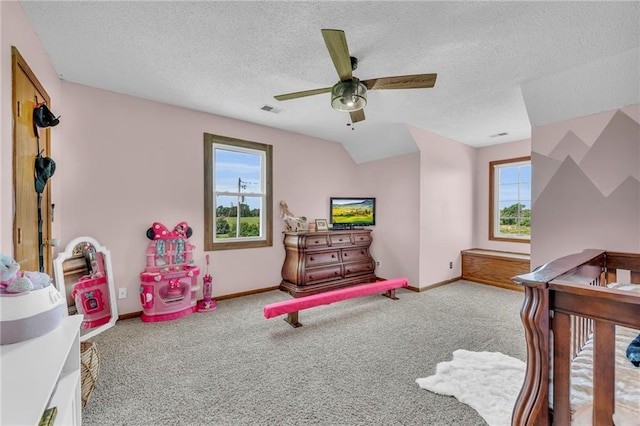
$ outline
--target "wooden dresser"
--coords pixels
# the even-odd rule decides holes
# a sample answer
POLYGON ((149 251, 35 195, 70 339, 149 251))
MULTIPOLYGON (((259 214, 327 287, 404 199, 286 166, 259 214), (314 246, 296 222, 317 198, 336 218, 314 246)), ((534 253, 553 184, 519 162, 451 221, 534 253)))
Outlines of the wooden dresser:
POLYGON ((360 229, 318 232, 285 232, 284 243, 286 255, 282 270, 282 281, 279 288, 290 293, 294 297, 301 297, 349 286, 376 281, 375 270, 375 262, 368 251, 372 241, 371 230, 360 229))

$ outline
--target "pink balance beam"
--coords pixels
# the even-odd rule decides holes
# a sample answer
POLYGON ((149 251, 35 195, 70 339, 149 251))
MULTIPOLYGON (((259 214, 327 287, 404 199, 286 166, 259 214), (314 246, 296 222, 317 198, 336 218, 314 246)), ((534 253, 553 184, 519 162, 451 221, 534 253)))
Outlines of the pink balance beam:
POLYGON ((294 299, 287 300, 266 305, 263 309, 265 318, 271 318, 285 314, 289 314, 287 320, 294 328, 303 325, 298 322, 298 312, 301 310, 322 305, 325 305, 344 300, 379 293, 386 292, 384 295, 395 300, 395 289, 402 287, 408 287, 408 281, 403 277, 394 279, 353 286, 294 299))

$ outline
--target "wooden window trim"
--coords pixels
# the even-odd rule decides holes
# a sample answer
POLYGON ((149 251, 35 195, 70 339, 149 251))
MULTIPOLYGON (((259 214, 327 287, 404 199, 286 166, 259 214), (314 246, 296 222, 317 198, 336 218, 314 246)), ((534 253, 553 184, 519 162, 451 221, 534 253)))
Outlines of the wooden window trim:
POLYGON ((524 157, 520 157, 508 159, 492 161, 489 164, 489 240, 494 241, 525 243, 530 243, 530 238, 512 238, 496 236, 494 224, 495 224, 494 216, 495 212, 495 198, 496 196, 494 192, 495 188, 495 181, 494 183, 495 175, 494 170, 496 165, 500 165, 510 163, 516 163, 520 162, 531 161, 531 156, 526 156, 524 157))
POLYGON ((272 145, 265 144, 212 134, 204 133, 204 224, 205 230, 204 235, 204 247, 205 251, 225 250, 251 248, 268 247, 273 246, 273 232, 272 213, 273 209, 272 184, 272 159, 273 149, 272 145), (213 237, 216 229, 215 212, 212 212, 214 191, 213 184, 213 143, 223 144, 257 150, 264 151, 266 155, 265 174, 265 184, 266 192, 263 216, 265 223, 265 238, 261 240, 256 240, 225 242, 214 242, 213 237))

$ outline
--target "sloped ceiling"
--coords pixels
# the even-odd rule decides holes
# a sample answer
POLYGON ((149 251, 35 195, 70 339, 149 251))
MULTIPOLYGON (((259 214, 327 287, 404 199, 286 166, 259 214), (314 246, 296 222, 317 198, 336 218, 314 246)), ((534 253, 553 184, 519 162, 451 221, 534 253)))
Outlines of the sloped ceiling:
POLYGON ((529 138, 531 126, 522 97, 521 85, 633 49, 640 45, 640 2, 379 2, 343 1, 331 2, 251 2, 229 1, 174 2, 20 1, 23 9, 32 23, 61 78, 68 81, 246 121, 342 143, 357 163, 398 155, 418 150, 405 124, 413 125, 475 147, 529 138), (421 73, 439 73, 433 89, 369 91, 365 121, 348 127, 348 115, 332 110, 328 94, 280 102, 273 99, 274 95, 330 86, 339 80, 319 31, 324 28, 344 29, 351 54, 360 60, 355 75, 361 79, 421 73), (264 105, 275 107, 277 113, 262 111, 264 105))

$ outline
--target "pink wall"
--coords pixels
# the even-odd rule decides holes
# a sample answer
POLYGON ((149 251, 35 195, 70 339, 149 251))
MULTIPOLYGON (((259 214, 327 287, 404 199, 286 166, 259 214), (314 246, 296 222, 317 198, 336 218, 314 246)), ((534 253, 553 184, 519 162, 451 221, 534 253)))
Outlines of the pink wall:
POLYGON ((410 126, 410 130, 420 150, 420 246, 419 273, 421 287, 426 287, 461 275, 460 251, 473 246, 474 224, 474 180, 476 176, 476 149, 431 132, 410 126), (449 262, 453 262, 454 268, 449 270, 449 262))
POLYGON ((378 276, 387 278, 404 277, 408 279, 410 287, 420 287, 422 283, 419 278, 419 257, 420 243, 418 230, 420 226, 420 154, 417 152, 388 159, 359 164, 358 171, 361 189, 350 189, 351 193, 346 195, 360 195, 375 194, 377 198, 376 226, 372 227, 374 240, 372 247, 372 255, 381 265, 375 270, 378 276))
POLYGON ((477 174, 475 180, 475 206, 474 247, 486 249, 524 253, 530 253, 530 243, 518 243, 497 241, 489 240, 489 163, 492 161, 529 156, 531 155, 531 140, 523 140, 478 148, 476 160, 477 174))
POLYGON ((532 215, 532 267, 543 264, 559 256, 591 248, 636 252, 640 250, 640 105, 635 105, 623 108, 537 127, 532 131, 532 155, 534 187, 534 195, 532 215))
MULTIPOLYGON (((213 252, 210 271, 214 276, 213 297, 279 285, 284 251, 281 244, 283 225, 278 218, 280 200, 285 200, 293 213, 311 219, 328 217, 328 197, 333 196, 376 196, 378 209, 372 253, 382 263, 376 273, 386 277, 405 276, 413 287, 426 287, 460 275, 460 250, 480 244, 474 241, 478 195, 476 183, 479 151, 426 130, 408 127, 421 152, 357 165, 340 144, 321 140, 249 123, 175 107, 66 82, 61 82, 18 2, 0 1, 1 41, 0 168, 0 252, 12 253, 12 206, 11 45, 16 45, 50 94, 54 111, 62 115, 61 124, 52 129, 52 156, 57 162, 56 174, 49 182, 56 209, 53 236, 61 239, 60 251, 73 238, 83 235, 93 236, 112 252, 115 286, 127 288, 128 298, 117 302, 121 314, 140 311, 138 299, 139 273, 144 269, 144 253, 148 242, 144 232, 156 220, 172 226, 185 219, 194 230, 195 258, 197 264, 204 268, 203 235, 203 133, 208 132, 274 145, 274 247, 213 252), (454 269, 449 269, 449 261, 454 261, 454 269)), ((496 156, 502 151, 494 148, 496 156)))
MULTIPOLYGON (((51 109, 58 114, 58 109, 62 107, 61 96, 61 83, 45 51, 20 5, 17 1, 0 1, 0 77, 0 147, 0 252, 11 255, 13 251, 13 170, 12 161, 13 157, 12 96, 12 74, 11 65, 12 61, 11 48, 15 46, 51 97, 51 109)), ((58 127, 51 129, 51 157, 57 159, 61 151, 58 127)), ((54 184, 51 189, 54 200, 60 193, 60 187, 54 184)), ((59 223, 53 222, 53 232, 59 232, 59 223)))
POLYGON ((280 272, 284 257, 281 234, 284 225, 279 219, 279 200, 285 200, 293 214, 310 218, 327 218, 329 195, 354 191, 348 186, 357 180, 355 164, 342 145, 235 120, 175 107, 70 83, 63 83, 65 107, 61 113, 65 119, 63 129, 64 153, 58 162, 57 181, 64 189, 63 197, 56 201, 56 210, 63 219, 61 239, 64 243, 80 235, 91 235, 111 250, 116 287, 128 287, 129 298, 118 302, 121 312, 140 311, 137 295, 139 273, 144 269, 144 254, 148 241, 145 236, 146 229, 155 221, 172 226, 185 219, 195 231, 191 241, 196 245, 195 262, 204 268, 203 235, 203 131, 273 145, 274 247, 211 252, 211 270, 214 277, 213 296, 236 293, 278 285, 281 279, 280 272))

